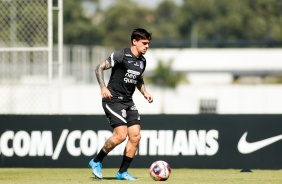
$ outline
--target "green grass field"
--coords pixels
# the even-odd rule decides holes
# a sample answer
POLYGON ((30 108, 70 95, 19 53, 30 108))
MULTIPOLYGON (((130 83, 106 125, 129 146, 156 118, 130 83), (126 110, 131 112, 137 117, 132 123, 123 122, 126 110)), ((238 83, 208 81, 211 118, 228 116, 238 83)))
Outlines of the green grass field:
MULTIPOLYGON (((39 183, 69 184, 72 183, 99 183, 103 184, 122 183, 139 183, 146 184, 155 183, 158 181, 153 181, 148 174, 148 169, 129 169, 130 174, 138 178, 138 181, 119 181, 115 179, 115 175, 118 169, 103 169, 103 173, 104 179, 97 179, 93 177, 90 169, 62 169, 20 168, 0 168, 0 183, 3 184, 28 183, 26 184, 39 183)), ((215 169, 172 169, 172 173, 169 179, 164 182, 171 184, 211 184, 234 183, 259 184, 282 184, 282 170, 251 170, 254 172, 240 172, 240 170, 230 169, 223 170, 215 169)))

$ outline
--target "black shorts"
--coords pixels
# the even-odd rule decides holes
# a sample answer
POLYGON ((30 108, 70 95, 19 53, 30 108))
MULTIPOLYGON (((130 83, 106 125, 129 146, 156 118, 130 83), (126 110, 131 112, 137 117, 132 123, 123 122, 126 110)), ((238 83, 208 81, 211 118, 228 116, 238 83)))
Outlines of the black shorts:
POLYGON ((102 105, 108 120, 110 124, 113 128, 120 126, 128 126, 128 127, 136 124, 140 124, 140 118, 139 113, 133 101, 134 100, 124 101, 109 100, 111 99, 107 100, 103 100, 102 102, 102 105))

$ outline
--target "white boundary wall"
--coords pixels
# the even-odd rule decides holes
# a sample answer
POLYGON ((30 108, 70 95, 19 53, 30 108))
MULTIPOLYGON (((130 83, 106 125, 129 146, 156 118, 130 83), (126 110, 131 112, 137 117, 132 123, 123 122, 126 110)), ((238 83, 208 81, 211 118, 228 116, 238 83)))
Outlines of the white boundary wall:
MULTIPOLYGON (((180 86, 175 90, 167 90, 159 89, 151 85, 147 85, 148 91, 154 95, 154 102, 149 104, 137 90, 134 96, 134 100, 140 113, 145 114, 157 114, 161 113, 170 114, 195 114, 200 113, 199 108, 201 99, 217 99, 217 114, 281 114, 282 110, 281 106, 282 102, 282 85, 225 85, 219 86, 215 85, 197 86, 190 85, 184 86, 180 86)), ((55 90, 51 95, 51 106, 53 114, 103 114, 99 87, 96 85, 66 85, 62 87, 60 96, 55 90), (60 101, 60 106, 58 106, 58 101, 60 101)), ((17 92, 13 94, 10 93, 2 94, 4 96, 14 95, 14 100, 12 103, 9 99, 3 101, 3 105, 7 107, 7 109, 1 109, 1 113, 8 113, 9 106, 13 104, 13 111, 17 114, 33 114, 34 109, 31 107, 37 106, 36 112, 42 114, 48 114, 48 103, 47 98, 45 104, 47 105, 35 105, 39 102, 42 104, 42 99, 37 99, 35 94, 39 91, 33 90, 33 94, 24 90, 20 90, 20 86, 10 90, 14 90, 17 92), (33 104, 28 106, 24 109, 20 108, 27 102, 18 100, 22 98, 31 98, 33 99, 29 102, 33 104)), ((0 94, 3 89, 0 85, 0 94)), ((46 96, 48 92, 46 86, 46 96)))
POLYGON ((174 70, 183 71, 195 71, 193 72, 202 71, 210 72, 213 71, 265 71, 269 70, 278 71, 276 70, 282 71, 282 51, 281 47, 276 49, 153 49, 149 49, 146 55, 147 60, 149 61, 147 67, 152 70, 157 64, 156 60, 161 60, 165 62, 172 60, 174 70))
MULTIPOLYGON (((179 71, 187 71, 190 82, 188 85, 180 85, 175 90, 161 89, 147 84, 148 91, 154 95, 154 103, 149 104, 137 90, 134 96, 137 107, 142 114, 156 114, 160 113, 171 114, 196 114, 200 112, 200 101, 203 99, 217 99, 217 114, 281 114, 282 110, 281 106, 282 102, 282 85, 235 85, 231 83, 232 79, 231 72, 236 71, 255 71, 263 72, 265 71, 282 73, 282 49, 177 49, 152 49, 146 55, 148 63, 147 73, 152 71, 159 58, 165 62, 172 58, 176 59, 172 69, 179 71)), ((0 114, 7 114, 11 113, 16 114, 48 114, 87 114, 104 114, 101 104, 100 87, 96 84, 90 84, 70 82, 65 78, 61 81, 53 81, 51 86, 46 85, 42 85, 39 92, 34 85, 34 90, 30 90, 31 86, 28 91, 20 85, 6 86, 0 86, 0 90, 2 107, 6 107, 0 109, 0 114), (50 97, 42 99, 39 95, 35 95, 39 93, 50 97), (50 94, 50 86, 52 90, 50 94)))

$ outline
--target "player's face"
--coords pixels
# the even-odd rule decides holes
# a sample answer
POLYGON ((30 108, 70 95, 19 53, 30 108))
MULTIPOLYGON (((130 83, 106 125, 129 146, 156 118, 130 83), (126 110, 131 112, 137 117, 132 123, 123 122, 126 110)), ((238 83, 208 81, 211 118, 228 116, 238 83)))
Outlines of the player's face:
POLYGON ((147 51, 148 50, 150 41, 146 39, 144 40, 138 40, 140 41, 134 40, 133 42, 136 47, 137 51, 140 53, 145 54, 147 51))

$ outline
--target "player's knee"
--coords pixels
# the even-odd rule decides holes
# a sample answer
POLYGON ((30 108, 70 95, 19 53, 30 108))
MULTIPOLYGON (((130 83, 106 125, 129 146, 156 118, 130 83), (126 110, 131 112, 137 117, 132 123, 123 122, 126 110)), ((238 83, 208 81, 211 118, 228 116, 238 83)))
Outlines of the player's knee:
POLYGON ((116 138, 119 142, 120 143, 126 140, 127 136, 125 133, 125 135, 123 134, 118 134, 120 135, 116 135, 116 138))
POLYGON ((141 138, 141 134, 137 134, 135 135, 130 137, 130 141, 133 143, 137 143, 138 144, 141 138))

